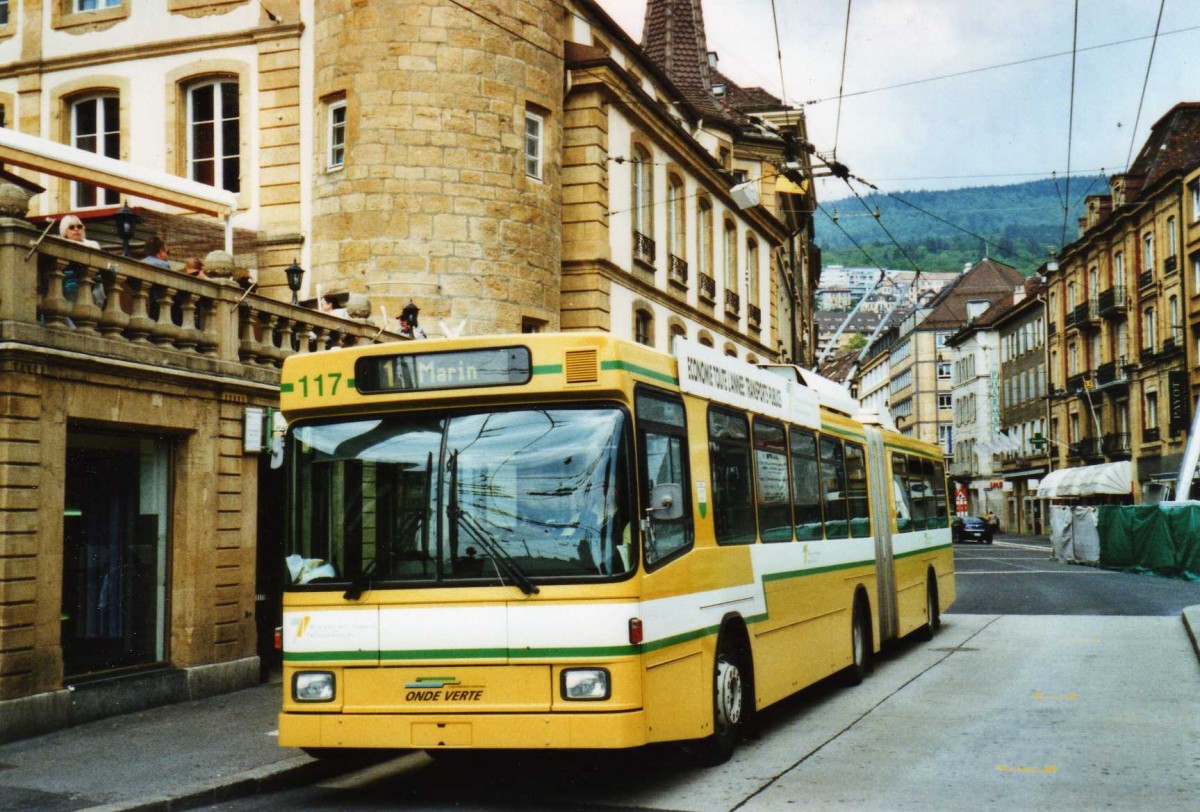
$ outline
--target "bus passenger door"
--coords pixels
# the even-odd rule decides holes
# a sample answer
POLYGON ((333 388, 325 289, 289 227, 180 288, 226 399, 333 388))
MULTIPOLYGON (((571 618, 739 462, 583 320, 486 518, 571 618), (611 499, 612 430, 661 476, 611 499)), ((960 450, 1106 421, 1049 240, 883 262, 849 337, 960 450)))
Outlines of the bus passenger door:
POLYGON ((873 522, 876 559, 880 643, 898 637, 898 611, 892 538, 892 501, 889 497, 892 479, 881 432, 878 428, 867 426, 866 433, 870 482, 870 509, 875 518, 873 522))

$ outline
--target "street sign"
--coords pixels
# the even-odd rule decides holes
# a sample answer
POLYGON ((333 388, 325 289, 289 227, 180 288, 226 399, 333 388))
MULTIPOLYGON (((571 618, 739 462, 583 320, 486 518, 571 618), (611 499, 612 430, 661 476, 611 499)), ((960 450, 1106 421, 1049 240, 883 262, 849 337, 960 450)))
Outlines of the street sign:
POLYGON ((1031 445, 1038 447, 1048 444, 1048 439, 1040 435, 1036 435, 1029 440, 1031 445))

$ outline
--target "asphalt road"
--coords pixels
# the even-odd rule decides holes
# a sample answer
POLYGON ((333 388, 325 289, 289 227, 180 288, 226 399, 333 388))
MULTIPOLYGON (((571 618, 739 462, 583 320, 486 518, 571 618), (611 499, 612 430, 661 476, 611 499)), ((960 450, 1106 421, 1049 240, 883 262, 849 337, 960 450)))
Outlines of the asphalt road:
POLYGON ((879 660, 875 672, 859 687, 846 689, 829 679, 760 714, 756 729, 726 765, 696 768, 672 748, 644 748, 636 751, 515 754, 434 761, 422 753, 404 754, 317 784, 213 806, 213 810, 269 810, 311 809, 504 810, 767 812, 802 810, 1088 810, 1194 810, 1200 793, 1200 704, 1194 699, 1198 662, 1178 615, 1182 607, 1200 604, 1200 585, 1053 562, 1046 540, 1000 536, 993 545, 956 545, 958 599, 931 643, 904 640, 879 660))
POLYGON ((1146 616, 1178 616, 1184 607, 1200 604, 1200 584, 1182 580, 1111 571, 1084 565, 1052 561, 1049 541, 1042 537, 998 536, 993 545, 955 544, 957 599, 949 612, 967 614, 1146 616))

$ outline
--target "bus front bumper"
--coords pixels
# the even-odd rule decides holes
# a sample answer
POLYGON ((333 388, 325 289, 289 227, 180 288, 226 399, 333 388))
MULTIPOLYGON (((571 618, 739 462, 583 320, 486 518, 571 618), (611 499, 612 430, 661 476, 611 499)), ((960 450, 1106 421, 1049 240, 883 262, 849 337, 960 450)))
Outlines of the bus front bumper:
POLYGON ((493 749, 616 749, 637 747, 647 744, 644 712, 638 711, 610 713, 476 714, 433 715, 403 714, 360 714, 281 713, 279 719, 279 744, 286 747, 329 748, 441 749, 468 748, 493 749))

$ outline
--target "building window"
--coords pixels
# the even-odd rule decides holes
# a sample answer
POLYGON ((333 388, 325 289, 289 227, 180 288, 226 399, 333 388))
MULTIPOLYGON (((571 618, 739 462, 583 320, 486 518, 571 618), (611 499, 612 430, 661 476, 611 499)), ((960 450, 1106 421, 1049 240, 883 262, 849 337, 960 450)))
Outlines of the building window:
POLYGON ((952 376, 952 363, 949 361, 937 361, 937 378, 940 380, 949 380, 952 376))
POLYGON ((1142 348, 1147 351, 1153 351, 1156 346, 1156 333, 1154 308, 1150 307, 1143 310, 1142 337, 1142 348))
POLYGON ((532 334, 544 332, 547 326, 546 320, 532 317, 522 317, 521 332, 524 334, 532 334))
POLYGON ((737 278, 736 274, 737 264, 737 249, 736 228, 733 223, 726 221, 724 235, 724 268, 725 272, 724 285, 726 290, 737 292, 737 278))
POLYGON ((635 145, 631 165, 632 198, 632 223, 634 234, 634 250, 635 258, 654 263, 653 229, 653 169, 648 151, 635 145))
MULTIPOLYGON (((114 95, 102 95, 76 101, 71 104, 71 124, 72 144, 75 148, 115 159, 120 159, 119 98, 114 95)), ((71 199, 74 207, 79 208, 118 204, 120 198, 115 191, 103 189, 84 183, 72 183, 71 199)))
POLYGON ((1173 215, 1167 218, 1167 236, 1168 240, 1167 247, 1167 253, 1168 257, 1175 257, 1177 252, 1176 218, 1173 215))
POLYGON ((1123 252, 1118 252, 1114 255, 1113 266, 1113 281, 1115 287, 1122 288, 1125 286, 1125 268, 1123 252))
POLYGON ((944 454, 949 456, 953 454, 953 426, 942 424, 937 426, 938 441, 942 448, 944 454))
POLYGON ((346 147, 346 118, 347 104, 345 98, 329 103, 327 110, 327 142, 328 146, 327 159, 327 169, 334 170, 343 168, 345 163, 346 147))
POLYGON ((1200 220, 1200 181, 1196 181, 1189 185, 1191 199, 1192 221, 1195 222, 1200 220))
POLYGON ((187 88, 187 139, 188 177, 196 181, 232 192, 240 192, 240 145, 239 86, 236 79, 218 78, 203 81, 187 88))
POLYGON ((713 213, 711 203, 705 199, 701 199, 698 204, 697 221, 697 268, 700 276, 712 277, 713 223, 713 213))
POLYGON ((1154 242, 1153 233, 1147 231, 1142 238, 1142 244, 1143 252, 1142 256, 1143 262, 1142 272, 1149 272, 1153 270, 1154 266, 1154 242))
POLYGON ((634 339, 637 343, 649 346, 653 346, 653 317, 649 310, 643 309, 639 309, 635 312, 634 319, 634 339))
POLYGON ((1193 272, 1194 283, 1195 287, 1193 289, 1198 292, 1200 292, 1200 252, 1192 254, 1190 258, 1191 265, 1193 272))
POLYGON ((1156 392, 1150 391, 1145 394, 1145 405, 1144 424, 1147 429, 1155 429, 1159 427, 1158 410, 1158 397, 1156 392))
POLYGON ((949 409, 953 407, 953 394, 938 394, 938 409, 949 409))
POLYGON ((671 255, 681 260, 685 258, 686 250, 685 246, 686 230, 684 218, 685 210, 683 182, 674 174, 668 176, 667 195, 667 245, 671 255))
POLYGON ((542 148, 544 125, 544 120, 542 116, 526 110, 525 119, 525 172, 527 176, 534 179, 541 180, 543 175, 543 167, 542 148))
POLYGON ((747 240, 747 259, 746 263, 747 275, 747 295, 749 304, 757 306, 759 294, 759 253, 757 241, 751 238, 747 240))
POLYGON ((7 25, 9 21, 9 4, 8 0, 0 0, 0 26, 7 25))
POLYGON ((120 7, 122 0, 74 0, 74 12, 82 12, 95 11, 107 8, 120 7))

